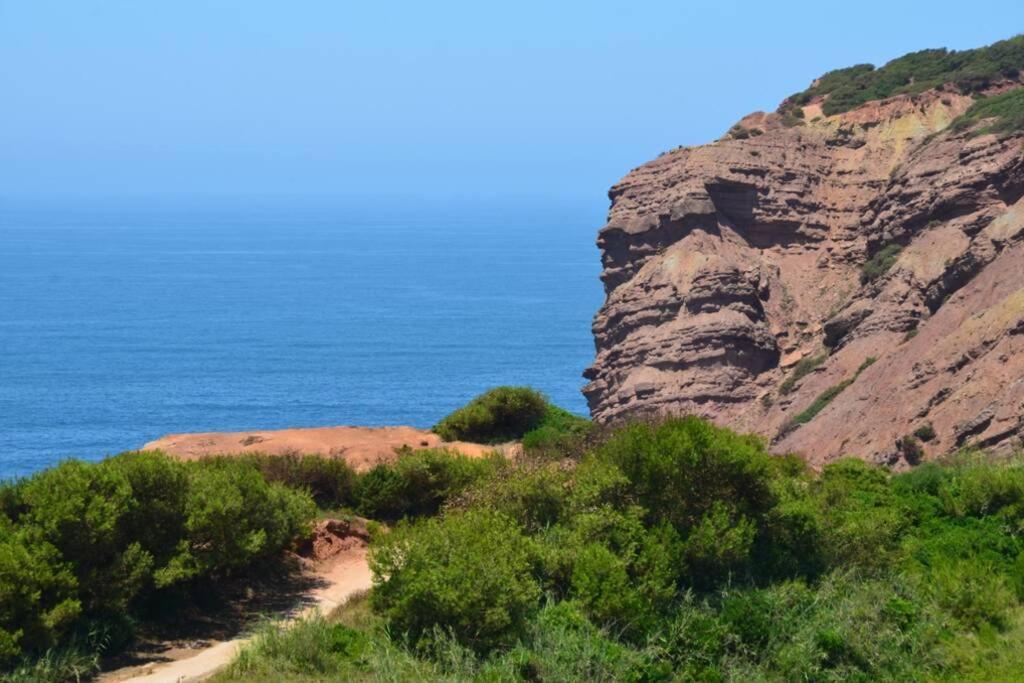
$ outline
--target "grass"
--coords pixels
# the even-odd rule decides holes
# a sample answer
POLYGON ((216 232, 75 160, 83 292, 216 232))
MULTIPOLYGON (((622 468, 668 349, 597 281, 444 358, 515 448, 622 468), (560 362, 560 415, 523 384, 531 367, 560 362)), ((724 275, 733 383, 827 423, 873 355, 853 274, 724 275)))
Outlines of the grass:
POLYGON ((793 391, 798 382, 826 361, 829 356, 825 351, 817 354, 803 358, 795 365, 793 371, 782 383, 779 388, 780 395, 787 395, 793 391))
POLYGON ((827 389, 816 397, 814 401, 805 409, 786 422, 780 430, 778 439, 797 429, 801 426, 810 422, 837 397, 857 380, 866 369, 875 363, 877 359, 869 356, 861 365, 853 376, 827 389))
POLYGON ((890 61, 879 69, 868 63, 828 72, 815 85, 788 98, 781 108, 806 104, 816 97, 826 97, 823 106, 823 113, 828 116, 848 111, 872 100, 878 100, 905 93, 916 93, 950 84, 964 93, 978 92, 1006 77, 1013 77, 1024 68, 1024 36, 1018 36, 989 46, 970 50, 954 51, 943 49, 932 49, 911 53, 890 61))

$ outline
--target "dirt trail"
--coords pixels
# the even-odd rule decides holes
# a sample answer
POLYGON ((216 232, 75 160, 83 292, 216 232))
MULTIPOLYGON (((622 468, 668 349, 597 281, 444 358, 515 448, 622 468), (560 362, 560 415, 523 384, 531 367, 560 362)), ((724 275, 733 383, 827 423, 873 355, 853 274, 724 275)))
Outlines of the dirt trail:
MULTIPOLYGON (((280 614, 281 619, 286 622, 302 618, 318 611, 328 614, 356 594, 369 589, 372 585, 372 575, 367 562, 365 543, 347 542, 333 545, 328 551, 336 554, 316 562, 311 572, 314 584, 302 594, 298 605, 280 614)), ((185 683, 204 680, 232 662, 243 647, 251 641, 252 636, 244 633, 228 640, 208 642, 206 646, 194 653, 169 648, 160 656, 165 660, 126 667, 102 673, 96 680, 102 683, 185 683)), ((330 521, 320 524, 321 529, 330 521)))

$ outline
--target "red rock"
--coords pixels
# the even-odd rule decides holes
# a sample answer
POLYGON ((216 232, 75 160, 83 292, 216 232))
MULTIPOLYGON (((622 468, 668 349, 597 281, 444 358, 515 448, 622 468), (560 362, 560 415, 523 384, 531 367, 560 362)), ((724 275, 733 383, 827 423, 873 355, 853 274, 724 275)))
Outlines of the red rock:
MULTIPOLYGON (((613 206, 599 236, 607 298, 593 324, 597 353, 584 390, 594 418, 604 423, 642 414, 695 414, 770 438, 776 451, 799 451, 817 465, 847 455, 902 465, 899 440, 931 421, 938 436, 923 447, 929 459, 971 443, 1010 449, 1020 441, 1024 408, 1024 259, 1024 135, 977 135, 948 128, 951 121, 971 106, 970 96, 929 91, 868 103, 849 112, 786 128, 779 114, 753 113, 740 123, 761 135, 671 151, 631 172, 609 191, 613 206), (827 389, 855 377, 854 381, 811 421, 777 438, 785 425, 827 389), (794 362, 827 348, 828 360, 784 397, 777 391, 794 362), (903 246, 892 268, 873 281, 861 283, 861 268, 871 256, 890 243, 903 246), (868 357, 878 361, 856 374, 868 357)), ((820 106, 806 106, 806 117, 820 116, 820 106)))

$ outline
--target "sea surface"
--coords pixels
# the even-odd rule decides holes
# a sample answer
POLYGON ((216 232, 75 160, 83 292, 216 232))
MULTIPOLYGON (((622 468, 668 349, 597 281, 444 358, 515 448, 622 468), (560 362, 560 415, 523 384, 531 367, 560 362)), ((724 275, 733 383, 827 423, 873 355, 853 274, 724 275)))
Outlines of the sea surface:
POLYGON ((590 320, 602 300, 599 255, 593 241, 605 207, 599 200, 592 205, 428 206, 389 211, 336 207, 311 210, 170 207, 165 209, 0 209, 0 479, 26 475, 69 457, 91 460, 135 448, 163 434, 351 424, 366 425, 409 424, 425 428, 484 389, 501 384, 531 384, 571 411, 586 414, 581 373, 593 357, 590 320))

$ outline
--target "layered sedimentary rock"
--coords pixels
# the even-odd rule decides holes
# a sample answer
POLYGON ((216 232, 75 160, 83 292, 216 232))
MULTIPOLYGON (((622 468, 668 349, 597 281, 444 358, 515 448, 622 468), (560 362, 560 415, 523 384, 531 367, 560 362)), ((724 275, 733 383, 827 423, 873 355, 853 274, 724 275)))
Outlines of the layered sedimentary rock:
MULTIPOLYGON (((651 414, 695 414, 769 438, 777 451, 798 451, 817 463, 849 455, 897 465, 940 455, 969 444, 1015 448, 1024 432, 1024 134, 988 134, 949 125, 970 107, 974 99, 948 88, 874 101, 836 116, 823 116, 820 100, 802 107, 802 119, 779 113, 753 113, 713 145, 673 150, 631 172, 610 191, 612 207, 599 239, 607 298, 593 324, 597 353, 584 390, 594 419, 604 422, 651 414)), ((1000 90, 1020 86, 1016 80, 999 84, 1000 90)))

